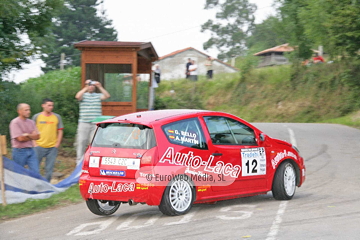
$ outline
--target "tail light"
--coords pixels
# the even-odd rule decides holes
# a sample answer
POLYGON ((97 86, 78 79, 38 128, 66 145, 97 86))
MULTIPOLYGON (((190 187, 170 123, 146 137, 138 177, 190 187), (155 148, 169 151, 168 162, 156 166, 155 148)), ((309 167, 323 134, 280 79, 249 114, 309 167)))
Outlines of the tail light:
POLYGON ((157 158, 157 149, 158 148, 154 147, 145 152, 141 158, 141 160, 140 162, 142 167, 145 166, 150 166, 154 164, 157 158))
POLYGON ((83 163, 82 169, 85 170, 89 170, 89 162, 90 156, 87 152, 84 154, 83 163))

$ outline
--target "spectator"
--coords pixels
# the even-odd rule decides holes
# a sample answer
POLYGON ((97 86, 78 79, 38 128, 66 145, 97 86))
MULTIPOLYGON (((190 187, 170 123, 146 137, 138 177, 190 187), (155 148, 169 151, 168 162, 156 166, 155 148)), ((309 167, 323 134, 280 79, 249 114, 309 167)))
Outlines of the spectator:
POLYGON ((35 151, 40 165, 43 158, 45 157, 45 178, 50 182, 52 176, 53 170, 58 153, 58 149, 62 140, 63 134, 63 124, 61 116, 57 114, 52 112, 54 107, 54 103, 51 99, 45 98, 42 103, 42 107, 43 111, 34 115, 32 119, 35 121, 37 128, 41 133, 40 139, 35 142, 35 151))
POLYGON ((17 107, 18 117, 12 120, 9 125, 11 141, 12 149, 12 157, 15 162, 24 167, 27 165, 30 170, 34 172, 39 173, 39 165, 37 157, 33 147, 33 140, 37 140, 41 137, 37 128, 34 121, 30 119, 28 119, 31 113, 29 104, 24 103, 20 103, 17 107))
POLYGON ((157 63, 154 67, 154 69, 152 70, 154 73, 154 77, 157 84, 159 84, 161 80, 160 81, 161 72, 160 68, 158 64, 157 63))
POLYGON ((85 87, 78 92, 75 97, 80 103, 79 112, 79 116, 77 132, 77 145, 76 149, 77 151, 77 155, 76 162, 78 163, 80 162, 87 147, 95 131, 96 127, 96 123, 91 121, 102 115, 102 110, 101 101, 106 99, 110 97, 110 94, 102 87, 101 82, 89 80, 85 80, 85 87), (100 93, 95 92, 96 87, 99 89, 100 93))
POLYGON ((197 81, 198 80, 197 65, 196 66, 194 59, 193 61, 192 59, 191 64, 189 67, 189 75, 190 75, 189 79, 193 81, 197 81))
POLYGON ((212 63, 214 59, 212 57, 208 56, 206 62, 205 60, 205 64, 207 71, 207 77, 208 79, 212 79, 213 75, 213 70, 212 63))
POLYGON ((190 57, 189 59, 188 57, 188 62, 186 64, 186 78, 189 78, 190 76, 189 67, 192 63, 190 62, 192 62, 190 57))

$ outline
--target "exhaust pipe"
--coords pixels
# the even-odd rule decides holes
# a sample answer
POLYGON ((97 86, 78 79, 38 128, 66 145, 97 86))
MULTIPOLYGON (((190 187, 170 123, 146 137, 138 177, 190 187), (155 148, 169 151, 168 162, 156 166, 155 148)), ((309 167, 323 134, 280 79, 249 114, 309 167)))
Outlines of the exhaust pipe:
POLYGON ((130 206, 134 206, 138 204, 137 202, 134 202, 131 198, 128 203, 129 203, 130 206))

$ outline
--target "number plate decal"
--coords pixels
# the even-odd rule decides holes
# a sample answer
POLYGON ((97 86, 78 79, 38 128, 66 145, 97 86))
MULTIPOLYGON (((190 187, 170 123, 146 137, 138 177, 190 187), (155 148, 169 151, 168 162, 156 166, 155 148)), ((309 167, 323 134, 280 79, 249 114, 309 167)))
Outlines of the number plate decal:
POLYGON ((102 160, 101 165, 120 166, 126 166, 128 170, 129 169, 134 169, 136 170, 140 168, 140 159, 129 158, 125 158, 107 157, 103 157, 102 160))

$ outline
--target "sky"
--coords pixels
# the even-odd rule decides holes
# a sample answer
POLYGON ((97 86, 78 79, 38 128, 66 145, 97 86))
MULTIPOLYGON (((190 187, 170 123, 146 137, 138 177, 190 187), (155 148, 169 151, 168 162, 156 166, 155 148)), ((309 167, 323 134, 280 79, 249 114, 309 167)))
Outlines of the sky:
MULTIPOLYGON (((113 25, 118 33, 118 41, 151 42, 159 57, 184 48, 192 47, 211 56, 216 57, 219 52, 215 49, 204 50, 203 45, 211 36, 209 32, 200 32, 201 25, 210 19, 215 19, 215 10, 205 10, 204 7, 206 0, 182 0, 180 1, 172 0, 105 0, 100 7, 106 11, 107 18, 113 21, 113 25)), ((30 78, 37 77, 43 74, 40 68, 43 64, 41 60, 34 60, 32 63, 24 65, 22 70, 14 71, 9 74, 8 80, 18 83, 25 81, 30 78)), ((255 14, 256 19, 256 23, 260 23, 269 15, 274 14, 274 10, 272 6, 274 0, 249 0, 254 3, 259 7, 255 14)))

